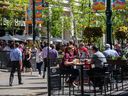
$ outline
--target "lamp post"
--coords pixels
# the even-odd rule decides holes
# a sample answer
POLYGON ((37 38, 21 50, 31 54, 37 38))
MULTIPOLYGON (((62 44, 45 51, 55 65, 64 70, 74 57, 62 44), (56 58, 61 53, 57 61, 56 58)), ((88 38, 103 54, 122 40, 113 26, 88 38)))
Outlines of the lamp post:
POLYGON ((111 0, 106 0, 106 43, 110 44, 112 49, 112 27, 111 29, 112 25, 111 17, 112 15, 111 4, 111 0))
POLYGON ((35 29, 35 0, 33 0, 33 23, 32 21, 33 25, 32 23, 33 36, 33 43, 35 43, 36 34, 35 29))
POLYGON ((48 87, 48 96, 51 96, 51 84, 50 71, 51 62, 50 61, 49 48, 50 44, 49 46, 50 40, 49 36, 50 38, 50 16, 49 18, 50 14, 49 11, 50 13, 49 9, 50 11, 49 7, 49 3, 44 1, 45 0, 42 0, 43 7, 47 7, 48 9, 47 23, 47 41, 48 45, 47 52, 47 64, 48 62, 47 69, 47 73, 48 87))

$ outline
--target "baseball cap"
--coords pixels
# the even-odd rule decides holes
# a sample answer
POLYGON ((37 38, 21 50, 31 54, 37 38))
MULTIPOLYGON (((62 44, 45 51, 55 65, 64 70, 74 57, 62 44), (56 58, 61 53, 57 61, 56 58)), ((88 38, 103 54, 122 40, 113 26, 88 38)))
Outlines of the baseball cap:
POLYGON ((110 48, 110 44, 106 44, 105 47, 106 48, 110 48))

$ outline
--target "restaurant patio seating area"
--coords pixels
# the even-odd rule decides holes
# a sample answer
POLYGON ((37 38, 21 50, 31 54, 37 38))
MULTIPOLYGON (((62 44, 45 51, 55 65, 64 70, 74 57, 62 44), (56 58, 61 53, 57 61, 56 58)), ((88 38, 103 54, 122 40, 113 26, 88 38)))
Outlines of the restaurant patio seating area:
MULTIPOLYGON (((92 70, 85 67, 87 66, 81 64, 74 67, 79 70, 80 73, 77 79, 77 84, 74 85, 66 81, 73 75, 69 74, 61 74, 61 69, 56 65, 56 68, 55 65, 53 69, 53 67, 50 67, 50 70, 56 69, 59 70, 54 73, 54 72, 51 71, 49 72, 53 74, 51 75, 50 76, 51 82, 55 82, 55 80, 56 80, 56 84, 50 83, 52 88, 51 89, 51 94, 54 96, 61 96, 65 95, 70 96, 100 96, 98 95, 104 96, 109 95, 109 96, 121 90, 125 90, 127 88, 128 84, 128 80, 127 76, 128 72, 128 65, 127 60, 111 60, 109 59, 104 65, 103 71, 100 71, 96 73, 92 76, 88 76, 88 70, 92 70), (61 79, 54 79, 53 78, 54 76, 56 76, 61 79), (93 79, 93 83, 92 81, 93 79), (59 80, 61 81, 58 81, 59 80)), ((60 59, 62 59, 61 57, 60 59)), ((59 63, 55 63, 57 64, 59 63)), ((51 64, 52 66, 52 63, 51 64)))

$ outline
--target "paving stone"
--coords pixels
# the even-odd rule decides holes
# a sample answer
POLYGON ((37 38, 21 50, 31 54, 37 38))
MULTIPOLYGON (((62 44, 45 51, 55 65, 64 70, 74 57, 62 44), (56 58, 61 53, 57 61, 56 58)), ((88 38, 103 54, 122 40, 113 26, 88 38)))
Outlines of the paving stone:
POLYGON ((47 96, 47 79, 43 79, 42 77, 38 77, 38 73, 37 72, 33 72, 33 75, 30 75, 30 72, 24 73, 22 73, 23 85, 18 85, 18 80, 17 73, 15 73, 14 81, 13 82, 13 86, 9 86, 9 78, 10 72, 9 72, 5 70, 0 70, 0 96, 38 96, 38 94, 42 96, 47 96))

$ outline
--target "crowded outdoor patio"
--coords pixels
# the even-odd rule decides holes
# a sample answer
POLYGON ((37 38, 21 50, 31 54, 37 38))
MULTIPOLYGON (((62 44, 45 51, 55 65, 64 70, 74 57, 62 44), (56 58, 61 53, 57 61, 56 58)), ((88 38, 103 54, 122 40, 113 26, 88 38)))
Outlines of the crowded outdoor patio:
POLYGON ((43 80, 47 80, 47 95, 50 96, 113 96, 113 94, 117 92, 127 90, 128 82, 128 18, 128 11, 127 0, 61 0, 0 0, 0 65, 0 69, 7 70, 8 74, 8 86, 12 88, 15 86, 15 72, 17 72, 18 82, 18 86, 24 85, 24 77, 29 75, 21 75, 26 73, 32 75, 39 77, 43 80), (36 76, 34 72, 37 72, 36 76))

